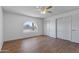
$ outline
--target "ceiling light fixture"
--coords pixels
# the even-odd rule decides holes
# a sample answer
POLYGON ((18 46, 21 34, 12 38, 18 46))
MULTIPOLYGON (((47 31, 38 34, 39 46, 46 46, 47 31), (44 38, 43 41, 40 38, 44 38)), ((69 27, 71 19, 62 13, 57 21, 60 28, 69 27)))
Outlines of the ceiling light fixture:
POLYGON ((36 7, 36 8, 40 9, 41 14, 46 14, 51 7, 52 9, 52 6, 40 6, 36 7))

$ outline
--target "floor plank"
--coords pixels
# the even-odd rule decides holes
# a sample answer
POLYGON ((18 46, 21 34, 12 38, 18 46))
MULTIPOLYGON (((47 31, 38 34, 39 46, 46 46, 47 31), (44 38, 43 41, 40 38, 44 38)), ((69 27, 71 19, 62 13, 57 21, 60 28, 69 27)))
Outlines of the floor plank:
POLYGON ((4 43, 2 50, 7 50, 12 53, 78 53, 79 51, 79 44, 77 43, 72 42, 65 40, 52 38, 47 36, 38 36, 36 37, 25 39, 18 40, 5 42, 4 43))

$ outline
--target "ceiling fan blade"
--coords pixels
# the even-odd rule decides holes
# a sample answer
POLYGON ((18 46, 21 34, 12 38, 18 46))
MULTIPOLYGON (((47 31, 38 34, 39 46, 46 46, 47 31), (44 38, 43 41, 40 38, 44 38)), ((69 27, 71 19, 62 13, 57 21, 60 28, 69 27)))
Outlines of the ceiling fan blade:
POLYGON ((45 9, 49 9, 53 7, 52 6, 49 6, 45 9))
POLYGON ((52 11, 48 11, 48 13, 52 13, 52 11))

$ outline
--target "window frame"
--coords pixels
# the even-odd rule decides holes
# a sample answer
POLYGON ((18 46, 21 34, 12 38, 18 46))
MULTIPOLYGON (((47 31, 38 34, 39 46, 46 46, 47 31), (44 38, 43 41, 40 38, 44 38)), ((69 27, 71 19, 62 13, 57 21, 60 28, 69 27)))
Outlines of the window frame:
POLYGON ((27 21, 23 23, 23 33, 34 33, 34 32, 38 32, 38 26, 36 22, 33 22, 33 21, 27 21), (32 22, 33 25, 32 26, 33 28, 32 29, 29 29, 28 30, 24 28, 25 26, 27 26, 27 24, 30 25, 29 22, 32 22), (25 25, 25 23, 28 23, 25 25), (34 27, 33 26, 34 26, 34 27))

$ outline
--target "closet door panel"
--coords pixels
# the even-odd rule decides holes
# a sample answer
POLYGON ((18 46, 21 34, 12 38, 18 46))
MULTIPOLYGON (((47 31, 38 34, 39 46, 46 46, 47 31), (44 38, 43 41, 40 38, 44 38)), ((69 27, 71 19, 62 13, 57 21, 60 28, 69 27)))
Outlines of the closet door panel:
POLYGON ((66 16, 68 17, 64 17, 63 22, 63 39, 70 40, 71 40, 71 16, 66 16))
POLYGON ((52 37, 56 38, 56 28, 54 27, 56 26, 55 22, 56 24, 55 19, 51 19, 50 22, 50 37, 52 37))
POLYGON ((59 38, 67 40, 71 40, 71 17, 70 16, 66 16, 66 17, 59 18, 57 21, 57 38, 59 38))
POLYGON ((48 20, 44 20, 44 35, 48 35, 48 36, 56 38, 56 19, 50 18, 48 20))
POLYGON ((72 18, 72 41, 75 42, 79 43, 79 14, 75 15, 73 15, 72 18))
POLYGON ((50 21, 47 21, 47 35, 50 36, 50 21))
POLYGON ((47 35, 47 22, 48 21, 44 20, 44 35, 47 35))
POLYGON ((57 18, 57 38, 63 39, 63 18, 59 18, 58 20, 57 18))

